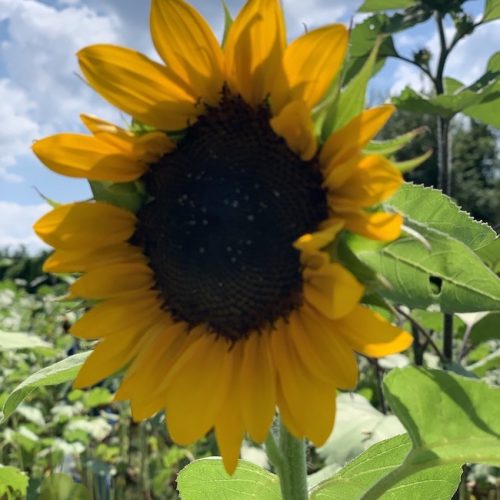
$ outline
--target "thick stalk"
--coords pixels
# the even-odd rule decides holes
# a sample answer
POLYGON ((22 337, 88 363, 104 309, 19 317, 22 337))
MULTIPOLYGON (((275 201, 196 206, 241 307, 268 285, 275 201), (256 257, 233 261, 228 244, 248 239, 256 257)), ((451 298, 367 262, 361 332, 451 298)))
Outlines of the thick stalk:
POLYGON ((279 437, 277 443, 271 431, 266 442, 266 448, 268 456, 274 467, 278 475, 280 481, 281 493, 283 500, 308 500, 307 485, 306 448, 304 439, 298 439, 291 435, 279 419, 279 437))

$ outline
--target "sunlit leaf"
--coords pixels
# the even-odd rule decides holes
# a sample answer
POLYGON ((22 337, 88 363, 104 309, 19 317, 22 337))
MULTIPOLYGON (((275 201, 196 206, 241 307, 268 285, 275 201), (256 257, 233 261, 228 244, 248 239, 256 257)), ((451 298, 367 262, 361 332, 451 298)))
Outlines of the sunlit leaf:
POLYGON ((488 22, 500 18, 500 0, 486 0, 485 10, 484 13, 483 20, 488 22))
POLYGON ((244 498, 260 500, 277 500, 281 498, 278 477, 251 463, 240 460, 234 474, 230 477, 225 470, 221 459, 212 457, 194 461, 180 471, 177 481, 178 490, 182 498, 192 500, 231 500, 240 500, 244 498))
POLYGON ((469 462, 500 466, 500 421, 497 414, 500 403, 500 389, 491 387, 480 381, 462 377, 448 372, 410 367, 403 369, 394 369, 384 380, 385 391, 388 402, 407 430, 412 442, 412 449, 401 466, 386 476, 363 496, 364 500, 378 499, 383 492, 419 471, 439 466, 456 464, 458 466, 469 462))
MULTIPOLYGON (((358 500, 378 481, 400 466, 411 449, 411 441, 406 433, 381 442, 374 445, 355 459, 335 475, 313 488, 311 492, 311 500, 358 500)), ((460 480, 462 471, 460 466, 454 465, 445 465, 421 471, 402 481, 379 497, 385 500, 414 499, 420 499, 449 500, 455 491, 460 480)))
POLYGON ((491 269, 496 273, 500 273, 500 238, 498 238, 477 249, 476 252, 491 269))
POLYGON ((28 476, 22 471, 14 467, 0 465, 0 498, 24 498, 26 494, 28 483, 28 476))
POLYGON ((2 421, 5 421, 16 409, 21 402, 34 391, 40 387, 55 385, 74 380, 81 366, 90 354, 90 352, 84 352, 76 354, 44 368, 32 374, 12 391, 6 400, 3 407, 3 416, 2 421))
POLYGON ((496 234, 488 225, 475 220, 467 213, 459 208, 454 201, 440 191, 427 187, 406 182, 386 204, 404 215, 409 222, 416 222, 451 236, 462 242, 474 250, 481 248, 495 240, 496 234))

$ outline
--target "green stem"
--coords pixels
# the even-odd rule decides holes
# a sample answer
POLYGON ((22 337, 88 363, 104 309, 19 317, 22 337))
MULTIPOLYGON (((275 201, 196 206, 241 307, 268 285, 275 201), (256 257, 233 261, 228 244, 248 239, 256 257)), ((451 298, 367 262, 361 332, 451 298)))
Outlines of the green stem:
POLYGON ((278 475, 280 482, 281 492, 283 500, 308 500, 307 483, 306 452, 305 440, 298 439, 291 435, 279 419, 279 440, 277 444, 272 432, 270 432, 266 442, 266 448, 268 456, 278 475))

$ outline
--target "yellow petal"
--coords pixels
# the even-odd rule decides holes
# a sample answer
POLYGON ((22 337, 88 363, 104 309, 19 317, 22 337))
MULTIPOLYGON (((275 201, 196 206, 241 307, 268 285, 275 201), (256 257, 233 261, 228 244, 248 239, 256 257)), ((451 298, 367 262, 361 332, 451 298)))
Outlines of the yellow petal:
POLYGON ((165 391, 155 391, 158 386, 158 382, 166 377, 177 360, 194 339, 188 334, 187 325, 181 322, 172 323, 172 320, 164 319, 163 321, 159 321, 157 327, 153 327, 145 334, 148 340, 130 365, 120 387, 115 396, 115 400, 123 400, 130 399, 133 419, 138 421, 148 417, 165 406, 165 391))
POLYGON ((353 119, 345 126, 331 135, 325 143, 320 154, 320 162, 325 168, 332 162, 340 163, 348 160, 352 155, 357 153, 361 149, 376 135, 389 119, 395 110, 394 105, 384 105, 364 111, 353 119))
POLYGON ((341 66, 343 62, 348 40, 347 30, 343 24, 336 24, 313 30, 296 39, 287 47, 284 57, 284 66, 294 97, 303 100, 309 109, 313 108, 321 99, 330 85, 341 66))
POLYGON ((305 252, 314 252, 323 248, 333 241, 343 227, 343 222, 336 222, 336 223, 313 233, 304 235, 294 242, 294 247, 305 252))
POLYGON ((239 385, 235 382, 238 378, 235 372, 232 377, 227 396, 223 402, 215 423, 215 433, 219 449, 223 459, 224 466, 228 474, 233 474, 237 466, 241 446, 244 434, 244 428, 241 413, 238 407, 242 396, 239 385))
MULTIPOLYGON (((317 368, 322 367, 322 378, 326 381, 341 389, 353 389, 356 385, 358 378, 358 367, 353 350, 342 336, 338 333, 335 322, 325 317, 313 308, 306 304, 297 312, 303 327, 301 338, 301 346, 307 342, 310 346, 310 351, 315 353, 309 359, 309 363, 318 363, 317 368)), ((300 354, 306 351, 297 349, 300 354)))
POLYGON ((110 376, 122 368, 134 357, 141 347, 141 332, 134 332, 116 339, 109 340, 105 340, 99 343, 90 356, 89 356, 80 370, 73 384, 75 388, 89 387, 110 376))
POLYGON ((84 178, 91 180, 105 180, 117 182, 128 182, 136 179, 146 172, 148 166, 143 163, 138 162, 136 158, 111 144, 99 140, 94 137, 81 134, 58 134, 39 140, 33 144, 32 149, 39 159, 48 167, 59 174, 71 177, 84 178))
POLYGON ((118 263, 102 268, 91 269, 82 277, 77 280, 70 288, 70 292, 73 296, 91 299, 102 299, 132 293, 145 292, 153 288, 154 284, 153 271, 146 264, 126 264, 118 263))
POLYGON ((387 322, 381 315, 363 306, 358 306, 353 313, 337 321, 339 333, 343 335, 346 340, 352 347, 356 351, 368 357, 380 357, 400 352, 405 350, 410 347, 413 341, 413 337, 408 333, 387 322))
POLYGON ((400 172, 385 157, 377 155, 370 155, 362 158, 353 174, 345 184, 335 192, 334 199, 335 207, 343 206, 350 207, 367 207, 382 202, 388 198, 400 187, 403 182, 403 178, 400 172))
POLYGON ((144 123, 166 130, 179 130, 185 128, 203 111, 201 107, 195 108, 196 97, 190 94, 188 90, 168 69, 137 52, 129 49, 110 45, 94 45, 81 50, 78 54, 79 62, 83 73, 93 88, 112 104, 144 123))
POLYGON ((101 133, 110 133, 124 138, 127 137, 133 136, 133 134, 125 129, 105 120, 101 119, 96 116, 83 113, 79 115, 82 122, 89 131, 94 135, 101 133))
POLYGON ((136 263, 145 262, 145 257, 139 247, 133 246, 127 243, 122 243, 90 251, 91 252, 80 249, 62 250, 57 250, 47 258, 43 266, 44 272, 57 273, 65 273, 84 272, 94 267, 99 267, 120 262, 136 263))
POLYGON ((279 407, 279 411, 280 417, 286 429, 298 439, 305 439, 305 432, 301 428, 296 419, 295 419, 283 394, 282 383, 278 375, 277 388, 277 402, 279 407))
POLYGON ((359 302, 364 292, 364 287, 356 279, 353 275, 339 264, 335 263, 329 263, 318 269, 307 268, 303 271, 304 285, 304 297, 306 301, 328 318, 335 319, 350 313, 359 302))
POLYGON ((265 441, 274 416, 276 403, 275 371, 269 349, 269 332, 259 333, 255 332, 245 341, 243 358, 240 375, 241 411, 244 425, 252 439, 257 442, 265 441))
POLYGON ((129 239, 135 231, 136 218, 131 212, 106 203, 97 202, 95 203, 76 203, 61 205, 39 219, 34 226, 35 233, 44 241, 53 247, 68 250, 84 249, 91 250, 123 242, 129 239))
POLYGON ((211 29, 200 14, 192 7, 182 0, 153 0, 151 11, 151 31, 154 44, 159 54, 171 70, 184 81, 188 84, 194 94, 203 98, 203 101, 213 105, 217 104, 223 84, 223 56, 222 51, 211 29))
POLYGON ((403 219, 400 214, 380 212, 370 213, 362 211, 343 212, 336 215, 343 218, 345 222, 345 228, 350 231, 361 235, 371 239, 385 241, 392 241, 400 236, 403 219))
POLYGON ((166 400, 166 417, 169 432, 176 443, 183 445, 188 445, 199 439, 214 426, 216 417, 220 412, 222 404, 227 395, 236 348, 230 351, 228 343, 223 339, 218 339, 213 335, 207 333, 197 341, 191 344, 173 367, 168 376, 166 400))
POLYGON ((70 329, 71 333, 75 336, 88 339, 95 339, 108 336, 125 331, 129 329, 143 330, 149 327, 153 320, 156 320, 158 316, 165 314, 161 308, 162 303, 158 297, 158 293, 153 291, 144 294, 144 296, 131 298, 130 297, 113 299, 105 301, 94 306, 91 310, 86 312, 70 329))
POLYGON ((335 328, 334 322, 326 318, 305 304, 300 310, 292 313, 289 319, 287 327, 288 335, 295 344, 297 352, 303 363, 314 376, 327 383, 343 389, 353 389, 356 385, 358 372, 356 360, 353 351, 335 328))
POLYGON ((344 161, 337 162, 335 158, 329 162, 323 170, 323 174, 324 178, 323 187, 331 193, 345 184, 354 174, 357 166, 361 160, 362 156, 354 151, 353 151, 351 156, 347 157, 344 161))
POLYGON ((315 155, 317 147, 314 132, 314 126, 308 110, 304 102, 296 100, 289 103, 282 109, 278 116, 271 119, 271 126, 277 135, 284 138, 289 148, 307 162, 315 155))
POLYGON ((321 446, 326 440, 332 431, 335 415, 335 387, 316 378, 304 367, 292 343, 282 328, 278 328, 273 333, 271 342, 274 361, 277 367, 282 391, 291 414, 307 437, 311 439, 316 446, 321 446))
MULTIPOLYGON (((282 62, 286 40, 284 23, 282 11, 278 0, 249 0, 234 21, 229 31, 225 46, 227 72, 232 90, 240 93, 247 102, 252 105, 260 105, 276 87, 276 81, 285 77, 282 62)), ((271 95, 272 98, 282 99, 282 97, 271 95)))

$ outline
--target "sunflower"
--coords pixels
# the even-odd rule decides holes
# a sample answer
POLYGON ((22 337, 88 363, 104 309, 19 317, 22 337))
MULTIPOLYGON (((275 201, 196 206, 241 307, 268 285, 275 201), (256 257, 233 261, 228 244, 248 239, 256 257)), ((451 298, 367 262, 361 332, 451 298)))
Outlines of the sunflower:
POLYGON ((399 172, 384 156, 364 154, 363 149, 389 118, 394 108, 388 104, 364 111, 321 144, 315 135, 311 112, 324 96, 342 64, 349 37, 344 25, 331 25, 310 31, 288 45, 279 0, 249 0, 231 25, 222 48, 200 13, 182 0, 152 0, 151 35, 164 66, 132 50, 112 45, 93 45, 78 52, 81 69, 88 83, 112 104, 147 126, 138 135, 92 116, 81 116, 90 134, 59 134, 37 141, 32 148, 41 161, 56 173, 96 181, 140 184, 146 197, 136 213, 103 201, 79 202, 59 206, 35 223, 36 233, 56 250, 45 263, 45 271, 83 273, 70 289, 70 295, 91 301, 92 307, 71 329, 73 336, 99 341, 74 381, 77 387, 88 387, 121 370, 125 373, 115 399, 130 400, 133 418, 141 421, 164 409, 171 438, 182 446, 194 442, 213 428, 227 471, 234 471, 245 432, 258 443, 266 438, 277 407, 285 426, 292 434, 322 446, 334 427, 336 389, 352 389, 357 383, 356 352, 374 358, 405 350, 412 338, 361 303, 365 287, 331 255, 328 249, 342 230, 381 240, 392 240, 400 235, 401 216, 372 208, 395 192, 403 181, 399 172))

